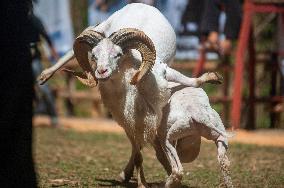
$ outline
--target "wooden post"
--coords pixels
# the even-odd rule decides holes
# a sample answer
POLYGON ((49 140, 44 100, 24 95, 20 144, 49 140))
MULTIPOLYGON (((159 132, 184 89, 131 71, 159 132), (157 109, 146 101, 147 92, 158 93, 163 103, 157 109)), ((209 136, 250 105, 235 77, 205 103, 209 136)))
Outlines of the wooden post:
POLYGON ((255 69, 256 63, 255 54, 254 39, 253 30, 252 28, 250 33, 249 48, 249 53, 248 66, 249 88, 249 103, 248 118, 247 123, 245 128, 251 130, 255 129, 256 128, 255 125, 255 69))
POLYGON ((233 92, 233 96, 231 114, 231 121, 233 129, 236 129, 240 127, 241 109, 242 91, 243 73, 244 61, 245 51, 247 47, 251 26, 253 11, 250 9, 251 3, 250 1, 246 0, 244 6, 244 11, 240 34, 238 42, 239 41, 236 54, 236 60, 234 74, 233 88, 234 88, 233 92))
POLYGON ((71 15, 73 23, 74 30, 75 36, 78 36, 83 30, 84 29, 88 26, 88 16, 87 18, 88 12, 87 14, 88 8, 88 0, 72 0, 70 1, 71 5, 71 15))
MULTIPOLYGON (((276 93, 277 77, 277 71, 278 67, 277 62, 277 53, 272 53, 271 58, 271 83, 270 96, 272 99, 275 95, 276 97, 276 93)), ((278 102, 273 101, 271 102, 270 115, 270 128, 275 128, 275 126, 277 119, 277 115, 273 110, 277 103, 278 102)))
MULTIPOLYGON (((223 69, 223 85, 222 83, 223 89, 223 98, 227 99, 229 96, 229 89, 230 75, 229 71, 230 61, 230 57, 229 55, 225 55, 221 60, 221 65, 223 69)), ((228 127, 229 123, 229 101, 223 101, 222 118, 224 122, 226 127, 228 127)))

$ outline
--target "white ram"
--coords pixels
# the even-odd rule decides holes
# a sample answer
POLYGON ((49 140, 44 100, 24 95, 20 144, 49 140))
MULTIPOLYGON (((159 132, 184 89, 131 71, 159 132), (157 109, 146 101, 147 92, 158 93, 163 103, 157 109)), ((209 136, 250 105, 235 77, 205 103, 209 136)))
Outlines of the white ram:
POLYGON ((40 80, 43 83, 53 75, 53 73, 75 56, 84 72, 80 73, 68 70, 73 74, 83 83, 89 86, 94 86, 98 83, 99 90, 104 104, 110 111, 114 118, 124 129, 132 145, 132 153, 128 163, 120 176, 123 181, 127 181, 132 177, 135 166, 137 173, 138 187, 147 186, 143 171, 141 150, 146 143, 152 144, 156 151, 157 158, 165 168, 169 175, 165 187, 178 187, 181 181, 183 170, 181 163, 193 161, 199 153, 201 136, 215 141, 218 148, 218 156, 225 182, 228 187, 232 186, 228 169, 228 161, 225 153, 228 145, 226 132, 218 114, 211 108, 206 94, 201 88, 194 88, 205 82, 212 81, 219 82, 218 74, 212 73, 206 74, 199 78, 189 78, 168 67, 175 54, 176 39, 173 29, 161 13, 153 7, 142 4, 130 4, 115 13, 108 19, 96 27, 90 27, 83 31, 74 43, 74 55, 71 51, 55 65, 42 73, 40 80))

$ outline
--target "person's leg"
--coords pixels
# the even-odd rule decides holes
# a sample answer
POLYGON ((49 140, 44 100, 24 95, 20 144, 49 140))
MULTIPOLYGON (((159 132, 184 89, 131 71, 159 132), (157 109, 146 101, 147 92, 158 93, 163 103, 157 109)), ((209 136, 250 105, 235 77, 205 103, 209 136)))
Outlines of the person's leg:
MULTIPOLYGON (((39 90, 41 98, 40 98, 43 102, 44 105, 43 105, 46 109, 47 112, 51 119, 51 125, 53 126, 57 126, 58 124, 58 120, 57 113, 55 105, 55 100, 53 95, 47 83, 43 84, 45 85, 40 85, 37 83, 34 84, 38 84, 37 87, 39 90)), ((34 58, 32 65, 34 76, 36 78, 39 76, 43 69, 42 65, 39 58, 35 59, 34 58)), ((39 103, 40 105, 40 100, 39 103)))
POLYGON ((237 39, 239 33, 241 21, 241 6, 239 0, 232 0, 228 1, 226 0, 222 0, 222 4, 224 5, 226 16, 226 21, 224 30, 225 38, 225 39, 220 42, 221 53, 227 55, 225 54, 230 54, 232 49, 232 40, 237 39))
POLYGON ((195 0, 192 0, 188 1, 188 2, 184 12, 183 13, 181 20, 181 24, 183 27, 183 32, 186 32, 188 29, 187 25, 189 24, 187 23, 192 23, 197 24, 197 29, 199 26, 199 25, 201 18, 203 10, 203 2, 205 1, 195 0))
POLYGON ((212 35, 211 37, 209 36, 209 39, 213 38, 211 39, 213 40, 209 42, 217 42, 218 38, 219 24, 219 18, 220 12, 219 1, 217 0, 204 0, 204 6, 203 13, 200 25, 200 31, 202 35, 209 35, 212 31, 212 35))
POLYGON ((237 39, 238 37, 239 32, 240 28, 242 12, 241 14, 241 6, 239 0, 232 0, 228 1, 226 0, 222 0, 222 2, 224 5, 226 16, 226 21, 225 26, 224 33, 227 39, 237 39))
POLYGON ((50 117, 51 121, 51 125, 53 126, 57 126, 58 124, 58 120, 56 108, 55 103, 55 99, 48 85, 46 83, 45 85, 41 85, 39 86, 40 90, 41 93, 42 91, 42 97, 45 104, 46 109, 48 114, 50 117))

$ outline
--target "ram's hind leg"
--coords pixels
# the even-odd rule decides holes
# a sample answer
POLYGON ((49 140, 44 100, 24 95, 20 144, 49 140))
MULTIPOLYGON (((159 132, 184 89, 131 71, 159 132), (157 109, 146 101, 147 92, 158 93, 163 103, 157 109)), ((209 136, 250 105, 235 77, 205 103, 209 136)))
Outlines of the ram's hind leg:
POLYGON ((162 146, 165 153, 169 162, 171 165, 171 175, 167 178, 165 186, 165 188, 176 188, 181 186, 181 182, 183 174, 183 168, 179 158, 176 150, 167 139, 165 145, 166 146, 162 146))
POLYGON ((227 139, 220 135, 216 141, 215 141, 218 151, 218 161, 219 163, 222 176, 222 178, 224 185, 228 188, 232 188, 233 186, 232 179, 231 181, 229 166, 230 166, 230 162, 226 154, 227 146, 228 148, 227 142, 228 144, 227 139))

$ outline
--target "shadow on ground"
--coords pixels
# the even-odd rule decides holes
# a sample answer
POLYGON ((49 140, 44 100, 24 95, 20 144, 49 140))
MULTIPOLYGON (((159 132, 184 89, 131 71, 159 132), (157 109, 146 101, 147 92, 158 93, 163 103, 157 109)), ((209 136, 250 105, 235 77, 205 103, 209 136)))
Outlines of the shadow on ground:
MULTIPOLYGON (((121 182, 117 180, 111 179, 96 179, 94 180, 98 181, 98 185, 101 187, 117 187, 117 186, 129 188, 137 188, 137 184, 136 179, 132 179, 132 180, 126 183, 125 182, 121 182)), ((153 183, 148 183, 148 186, 152 188, 163 188, 165 183, 166 182, 151 182, 153 183)), ((184 185, 182 185, 181 188, 198 188, 196 187, 191 187, 184 185)))

